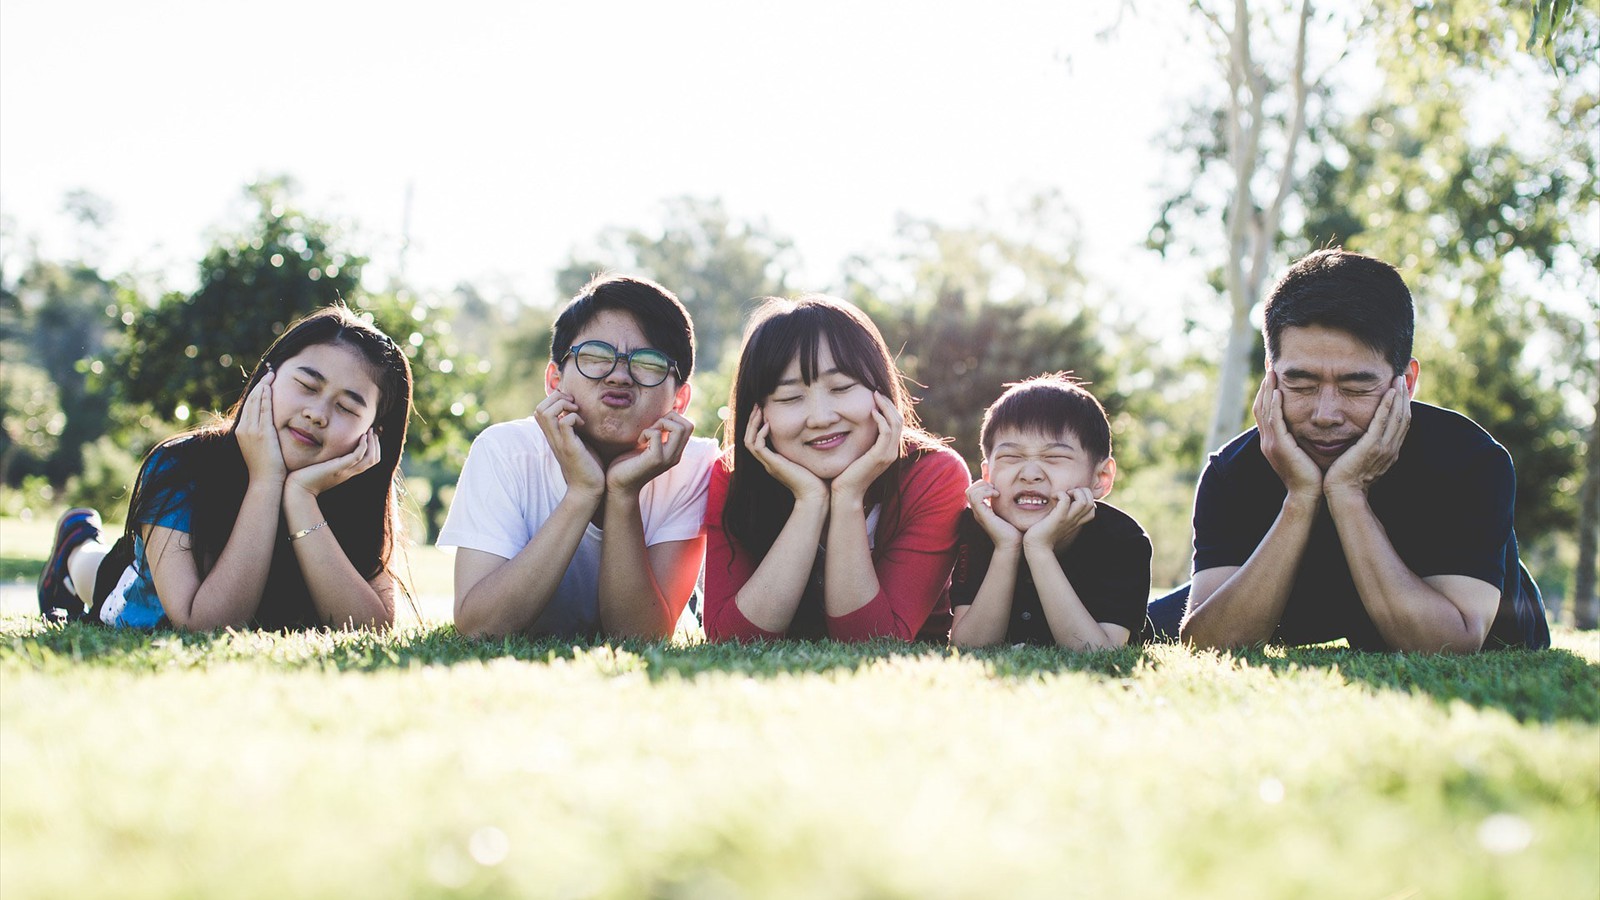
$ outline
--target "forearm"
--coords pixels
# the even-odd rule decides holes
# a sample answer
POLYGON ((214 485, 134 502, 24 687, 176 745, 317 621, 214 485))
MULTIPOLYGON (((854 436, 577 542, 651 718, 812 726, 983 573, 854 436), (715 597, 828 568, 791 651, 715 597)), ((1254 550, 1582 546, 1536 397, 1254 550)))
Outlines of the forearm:
POLYGON ((772 633, 785 633, 792 622, 814 565, 823 529, 828 523, 830 514, 826 501, 811 501, 798 499, 782 530, 751 576, 735 595, 734 602, 742 616, 756 627, 772 633))
POLYGON ((1470 653, 1481 650, 1490 622, 1470 614, 1414 573, 1399 556, 1361 492, 1329 494, 1329 506, 1358 596, 1388 647, 1399 651, 1470 653))
POLYGON ((1246 562, 1208 596, 1191 595, 1189 609, 1180 627, 1180 637, 1196 647, 1227 648, 1263 644, 1270 640, 1280 622, 1320 504, 1320 498, 1291 495, 1287 496, 1275 522, 1246 562))
POLYGON ((606 495, 605 532, 602 543, 598 590, 599 615, 602 629, 608 637, 658 639, 670 636, 676 623, 673 607, 657 580, 646 549, 642 519, 637 493, 619 490, 608 490, 606 495))
POLYGON ((1126 636, 1120 640, 1114 637, 1088 612, 1074 587, 1066 576, 1052 547, 1030 545, 1025 548, 1024 557, 1030 569, 1051 634, 1057 644, 1074 651, 1111 649, 1124 645, 1126 636))
POLYGON ((830 619, 837 619, 859 610, 880 595, 880 582, 873 562, 866 525, 865 512, 860 498, 835 496, 831 502, 831 513, 826 545, 824 581, 825 612, 830 619))
POLYGON ((215 564, 198 585, 185 608, 166 607, 168 618, 177 627, 190 630, 206 631, 243 625, 256 615, 270 570, 277 535, 283 490, 282 483, 251 484, 247 489, 227 543, 215 564))
POLYGON ((393 596, 382 596, 353 565, 329 526, 314 527, 327 521, 315 495, 289 487, 285 491, 283 507, 286 525, 291 535, 315 528, 290 543, 302 572, 312 601, 322 622, 333 627, 359 627, 386 628, 394 623, 393 596))
POLYGON ((997 547, 990 561, 989 567, 970 606, 953 625, 950 635, 950 643, 955 646, 970 647, 990 646, 1003 642, 1008 629, 1021 554, 1018 547, 997 547))
POLYGON ((556 591, 598 505, 598 498, 587 498, 568 493, 521 551, 470 585, 461 585, 459 562, 454 616, 458 631, 472 637, 502 637, 528 630, 545 610, 556 591))

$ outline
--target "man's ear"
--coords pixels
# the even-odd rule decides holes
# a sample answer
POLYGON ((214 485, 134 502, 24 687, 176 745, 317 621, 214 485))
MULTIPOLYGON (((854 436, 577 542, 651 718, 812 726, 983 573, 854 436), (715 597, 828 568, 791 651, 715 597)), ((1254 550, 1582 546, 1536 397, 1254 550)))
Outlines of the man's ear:
POLYGON ((989 470, 989 465, 986 458, 980 464, 980 480, 987 482, 990 481, 989 470))
POLYGON ((545 373, 545 388, 547 396, 555 392, 560 389, 561 371, 554 361, 550 361, 547 365, 545 373))
POLYGON ((1108 457, 1097 466, 1094 475, 1093 492, 1096 499, 1103 499, 1112 491, 1116 470, 1114 458, 1108 457))
POLYGON ((1414 398, 1417 388, 1420 371, 1420 366, 1418 361, 1412 357, 1403 373, 1405 378, 1408 398, 1414 398))
POLYGON ((675 391, 672 410, 682 415, 688 407, 692 393, 690 384, 684 381, 675 391))

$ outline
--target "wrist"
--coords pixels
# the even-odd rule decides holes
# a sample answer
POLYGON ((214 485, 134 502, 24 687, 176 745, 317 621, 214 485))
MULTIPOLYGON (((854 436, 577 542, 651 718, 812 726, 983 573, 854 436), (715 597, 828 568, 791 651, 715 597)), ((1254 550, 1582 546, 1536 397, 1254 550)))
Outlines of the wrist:
POLYGON ((1043 535, 1036 537, 1025 533, 1021 541, 1021 551, 1026 556, 1032 556, 1046 554, 1053 556, 1058 542, 1043 535))
POLYGON ((570 485, 559 504, 573 507, 584 511, 586 515, 592 515, 603 503, 608 493, 604 488, 596 489, 585 486, 570 485))
POLYGON ((1284 497, 1283 506, 1283 512, 1313 515, 1320 506, 1323 498, 1320 488, 1316 492, 1296 491, 1292 490, 1284 497))
POLYGON ((838 513, 853 513, 864 514, 865 509, 864 498, 860 493, 847 488, 842 490, 830 487, 827 504, 831 512, 838 513))
POLYGON ((1325 487, 1324 493, 1331 512, 1366 508, 1368 500, 1368 495, 1364 486, 1352 485, 1337 485, 1331 484, 1325 487))
POLYGON ((994 544, 994 557, 998 558, 1003 556, 1013 558, 1021 557, 1023 547, 1023 541, 1021 536, 999 539, 991 537, 994 544))

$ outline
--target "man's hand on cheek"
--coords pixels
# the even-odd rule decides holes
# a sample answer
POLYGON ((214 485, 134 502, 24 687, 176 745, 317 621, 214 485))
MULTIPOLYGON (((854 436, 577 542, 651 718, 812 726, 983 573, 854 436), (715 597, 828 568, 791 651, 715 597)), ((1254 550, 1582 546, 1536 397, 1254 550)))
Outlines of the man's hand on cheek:
POLYGON ((1322 491, 1323 474, 1317 464, 1296 442, 1287 425, 1283 405, 1283 392, 1279 387, 1276 372, 1269 367, 1252 407, 1257 424, 1261 451, 1290 494, 1306 498, 1319 497, 1322 491))
POLYGON ((1330 467, 1324 480, 1324 493, 1331 499, 1340 495, 1365 494, 1378 479, 1389 470, 1397 459, 1409 428, 1410 404, 1403 377, 1397 377, 1384 397, 1362 437, 1330 467))

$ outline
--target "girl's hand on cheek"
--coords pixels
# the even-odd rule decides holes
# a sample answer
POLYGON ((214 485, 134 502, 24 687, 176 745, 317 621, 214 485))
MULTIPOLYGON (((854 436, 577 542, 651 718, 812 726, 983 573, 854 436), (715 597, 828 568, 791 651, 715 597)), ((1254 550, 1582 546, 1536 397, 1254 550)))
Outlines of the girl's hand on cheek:
POLYGON ((299 488, 314 497, 375 466, 381 460, 381 444, 374 429, 369 429, 358 440, 351 452, 298 470, 288 475, 287 484, 299 488))
POLYGON ((794 495, 797 500, 827 500, 827 485, 811 471, 778 453, 769 446, 770 426, 766 423, 762 407, 758 405, 753 408, 744 438, 744 445, 769 473, 794 495))
POLYGON ((287 473, 274 416, 272 390, 276 372, 270 369, 250 391, 240 409, 235 430, 235 434, 251 481, 283 481, 287 473))
POLYGON ((878 428, 877 437, 872 446, 859 458, 850 464, 833 482, 831 488, 834 496, 861 499, 874 481, 900 458, 904 420, 899 411, 884 395, 875 392, 872 417, 878 428))

